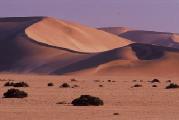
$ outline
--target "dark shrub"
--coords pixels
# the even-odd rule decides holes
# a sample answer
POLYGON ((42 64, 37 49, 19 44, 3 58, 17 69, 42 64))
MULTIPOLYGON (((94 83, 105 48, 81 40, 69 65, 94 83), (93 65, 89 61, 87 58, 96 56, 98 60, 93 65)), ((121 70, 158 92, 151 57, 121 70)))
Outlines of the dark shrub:
POLYGON ((112 82, 112 80, 108 80, 108 82, 112 82))
POLYGON ((64 101, 60 101, 60 102, 55 103, 57 104, 68 104, 68 103, 64 101))
POLYGON ((72 103, 74 106, 100 106, 104 104, 102 100, 100 98, 91 96, 89 95, 82 95, 78 98, 73 100, 72 103))
POLYGON ((100 82, 100 80, 94 80, 94 82, 100 82))
POLYGON ((113 115, 119 115, 119 113, 113 113, 113 115))
POLYGON ((0 79, 0 81, 9 81, 5 79, 4 79, 0 79))
POLYGON ((23 82, 16 82, 18 83, 11 82, 7 82, 3 85, 5 86, 9 86, 18 87, 29 87, 29 85, 27 83, 23 82))
POLYGON ((26 92, 18 90, 19 89, 9 89, 8 91, 4 93, 4 98, 23 98, 28 96, 28 94, 26 92))
POLYGON ((72 77, 71 82, 76 82, 77 80, 73 78, 72 77))
POLYGON ((157 87, 157 85, 152 85, 152 87, 157 87))
POLYGON ((14 83, 13 82, 9 82, 9 81, 5 83, 4 86, 13 86, 14 83))
POLYGON ((103 87, 103 85, 99 85, 99 87, 103 87))
POLYGON ((157 79, 154 79, 150 82, 153 83, 159 83, 161 82, 157 79))
POLYGON ((142 87, 142 85, 140 84, 136 84, 132 87, 142 87))
POLYGON ((19 83, 14 83, 13 87, 29 87, 29 85, 27 83, 23 82, 17 82, 19 83))
POLYGON ((48 83, 49 88, 50 86, 54 86, 54 84, 52 83, 48 83))
POLYGON ((167 87, 166 85, 166 89, 170 89, 179 88, 179 85, 178 85, 174 83, 170 83, 167 87))
POLYGON ((59 87, 64 88, 69 88, 71 86, 67 83, 64 83, 59 87))
POLYGON ((166 82, 171 83, 172 81, 171 80, 167 80, 166 82))
POLYGON ((133 80, 133 82, 137 82, 137 80, 133 80))
POLYGON ((73 85, 72 88, 80 87, 78 85, 73 85))

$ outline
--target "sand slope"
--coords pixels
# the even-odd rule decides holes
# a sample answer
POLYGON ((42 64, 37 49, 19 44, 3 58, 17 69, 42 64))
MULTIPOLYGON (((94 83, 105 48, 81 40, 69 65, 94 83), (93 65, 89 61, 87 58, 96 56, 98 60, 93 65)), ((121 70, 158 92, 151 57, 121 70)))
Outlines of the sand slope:
POLYGON ((86 53, 99 52, 106 51, 115 48, 127 45, 132 42, 128 40, 123 38, 118 38, 118 37, 111 34, 88 27, 82 25, 76 24, 69 22, 52 18, 46 18, 41 21, 32 25, 33 26, 28 27, 25 31, 28 37, 39 42, 47 44, 53 46, 65 48, 76 51, 81 52, 88 52, 86 53))
POLYGON ((84 27, 81 25, 79 25, 46 17, 28 17, 20 18, 0 18, 0 57, 1 55, 0 64, 0 71, 5 72, 36 73, 42 73, 47 74, 51 73, 57 69, 73 63, 82 59, 87 58, 93 54, 87 54, 83 52, 86 52, 90 53, 109 50, 118 47, 126 45, 130 43, 130 41, 123 39, 121 39, 111 34, 106 33, 92 28, 84 27), (35 36, 38 36, 37 40, 32 38, 35 36), (69 33, 68 32, 68 30, 72 31, 69 33))
POLYGON ((102 30, 119 36, 120 37, 121 37, 134 41, 132 42, 145 43, 159 45, 168 47, 172 47, 179 48, 179 34, 173 33, 158 32, 152 31, 135 30, 129 29, 130 28, 116 27, 111 27, 107 28, 100 28, 100 30, 102 30))
MULTIPOLYGON (((27 18, 4 18, 0 19, 0 57, 1 55, 0 64, 0 72, 21 73, 49 74, 56 74, 60 75, 64 74, 73 75, 111 75, 128 74, 126 75, 135 74, 139 74, 143 71, 143 74, 153 74, 157 73, 162 75, 167 73, 166 70, 170 70, 171 74, 177 74, 179 66, 178 59, 179 61, 179 54, 178 49, 140 43, 133 43, 129 41, 131 40, 124 39, 108 33, 81 25, 76 24, 52 18, 46 17, 29 17, 27 18)), ((129 29, 126 28, 121 30, 121 34, 125 34, 129 29)), ((178 42, 178 36, 173 34, 172 39, 178 42)))
POLYGON ((170 74, 176 75, 178 74, 179 66, 178 59, 179 61, 179 50, 177 49, 164 47, 145 44, 143 44, 135 43, 121 48, 119 48, 109 51, 97 54, 96 55, 89 58, 73 64, 67 67, 63 68, 61 68, 54 73, 61 74, 68 73, 80 75, 80 74, 85 75, 91 74, 98 75, 140 75, 141 73, 144 75, 162 75, 164 76, 168 74, 168 71, 170 71, 170 74))

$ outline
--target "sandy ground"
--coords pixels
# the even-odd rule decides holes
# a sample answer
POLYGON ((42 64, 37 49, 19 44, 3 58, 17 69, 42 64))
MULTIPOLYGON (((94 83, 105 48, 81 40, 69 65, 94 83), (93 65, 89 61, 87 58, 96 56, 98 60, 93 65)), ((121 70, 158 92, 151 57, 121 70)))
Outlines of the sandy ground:
POLYGON ((33 75, 23 75, 1 74, 0 77, 0 87, 1 85, 0 94, 1 95, 0 102, 0 119, 3 120, 73 120, 138 120, 179 120, 178 108, 179 104, 179 89, 168 90, 164 88, 170 83, 165 82, 170 79, 174 82, 179 84, 177 78, 171 77, 159 78, 162 83, 158 83, 158 88, 153 88, 151 83, 147 82, 157 77, 135 76, 116 76, 111 77, 107 76, 99 77, 88 76, 84 77, 60 76, 33 75), (9 88, 3 86, 6 81, 3 81, 3 79, 12 79, 16 81, 25 81, 31 86, 27 88, 19 88, 29 93, 29 97, 22 99, 12 99, 2 98, 4 92, 9 88), (78 97, 83 94, 88 94, 99 97, 104 101, 104 106, 96 107, 75 107, 70 104, 55 104, 58 102, 64 101, 70 103, 73 99, 78 97), (71 85, 79 85, 79 88, 59 88, 60 85, 65 82, 67 82, 71 85), (140 88, 130 88, 137 83, 141 84, 144 86, 140 88), (56 85, 50 88, 47 85, 48 82, 52 82, 56 85), (71 77, 78 80, 75 82, 70 81, 71 77), (115 82, 108 82, 108 79, 117 81, 115 82), (119 115, 113 115, 113 113, 119 113, 119 115), (100 82, 96 82, 93 80, 100 80, 100 82), (138 80, 138 83, 133 81, 133 80, 138 80), (99 87, 99 85, 103 85, 103 87, 99 87), (141 83, 139 80, 144 80, 141 83))

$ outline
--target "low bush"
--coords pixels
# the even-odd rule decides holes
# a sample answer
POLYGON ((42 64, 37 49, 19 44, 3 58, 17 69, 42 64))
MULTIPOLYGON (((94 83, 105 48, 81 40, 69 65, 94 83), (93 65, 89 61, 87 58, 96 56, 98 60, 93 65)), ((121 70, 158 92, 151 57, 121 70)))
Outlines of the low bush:
POLYGON ((28 96, 28 94, 26 92, 22 91, 21 91, 18 89, 12 89, 14 88, 10 89, 6 92, 4 94, 4 98, 23 98, 28 96))
POLYGON ((172 89, 179 88, 179 85, 174 83, 170 83, 167 87, 166 85, 166 89, 172 89))
POLYGON ((72 88, 76 88, 80 86, 77 85, 73 85, 72 88))
POLYGON ((100 98, 89 95, 82 95, 78 98, 73 100, 72 103, 74 106, 99 106, 104 105, 103 99, 102 101, 100 98))
POLYGON ((132 87, 142 87, 142 85, 140 84, 136 84, 132 87))
POLYGON ((49 88, 50 87, 55 85, 52 83, 48 83, 49 88))
POLYGON ((160 80, 156 79, 154 79, 150 82, 153 83, 160 83, 160 80))
POLYGON ((67 83, 64 83, 59 87, 64 88, 69 88, 71 86, 67 83))
POLYGON ((7 86, 20 87, 29 87, 29 85, 27 83, 23 82, 16 82, 18 83, 11 82, 7 82, 3 85, 6 86, 7 88, 7 86))
POLYGON ((119 113, 113 113, 113 115, 119 115, 119 113))
POLYGON ((72 77, 71 82, 77 82, 77 80, 73 78, 72 77))
POLYGON ((157 87, 157 85, 152 85, 152 87, 157 87))
POLYGON ((99 87, 103 87, 103 85, 99 85, 99 87))

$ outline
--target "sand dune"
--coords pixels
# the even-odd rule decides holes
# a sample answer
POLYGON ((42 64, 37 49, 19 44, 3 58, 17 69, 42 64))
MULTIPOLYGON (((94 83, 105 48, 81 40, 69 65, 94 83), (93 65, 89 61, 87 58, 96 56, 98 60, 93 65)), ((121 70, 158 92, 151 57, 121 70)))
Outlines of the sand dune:
MULTIPOLYGON (((52 18, 46 17, 26 17, 20 18, 4 18, 0 19, 0 83, 1 87, 0 94, 0 115, 2 120, 61 120, 120 120, 175 120, 179 117, 178 110, 178 100, 179 96, 177 88, 171 90, 165 88, 171 83, 176 83, 172 86, 177 86, 179 75, 178 73, 179 69, 179 35, 171 33, 164 33, 145 31, 136 31, 126 28, 106 28, 104 30, 123 37, 120 37, 98 30, 81 25, 52 18), (16 98, 3 98, 5 92, 13 86, 4 86, 8 81, 18 82, 22 81, 30 85, 27 88, 13 87, 24 92, 28 93, 28 97, 22 99, 16 98), (72 106, 71 102, 78 97, 86 94, 98 97, 104 101, 104 106, 72 106), (68 84, 72 87, 66 88, 58 87, 64 83, 68 84), (158 78, 159 83, 152 83, 148 81, 158 78), (50 82, 55 86, 48 86, 50 82), (139 85, 142 87, 133 87, 139 85)), ((80 102, 85 102, 85 99, 80 102)))
POLYGON ((144 44, 135 43, 124 47, 101 53, 99 53, 89 58, 60 69, 54 72, 57 74, 64 74, 68 73, 80 75, 80 74, 85 75, 91 74, 98 75, 140 75, 141 73, 144 75, 163 75, 163 76, 167 75, 169 69, 169 71, 174 75, 178 75, 177 71, 179 70, 179 65, 178 61, 179 57, 179 50, 174 48, 163 47, 159 46, 144 44))
POLYGON ((1 55, 0 64, 0 71, 7 72, 39 73, 48 74, 56 70, 57 69, 73 63, 82 59, 87 58, 94 54, 86 54, 83 52, 96 52, 109 50, 118 47, 126 45, 130 43, 130 41, 123 39, 121 39, 115 36, 92 28, 84 27, 83 26, 58 20, 52 18, 40 17, 28 17, 20 18, 0 18, 0 57, 1 55), (37 40, 32 38, 37 36, 37 40))
POLYGON ((136 30, 132 30, 127 28, 119 27, 110 27, 108 28, 100 28, 100 30, 101 30, 120 36, 118 37, 122 37, 130 40, 134 42, 141 43, 145 43, 159 45, 169 47, 179 48, 179 35, 175 33, 170 33, 160 32, 150 31, 136 30))
POLYGON ((106 51, 115 48, 127 45, 132 42, 126 39, 120 38, 111 34, 88 27, 82 25, 76 24, 70 22, 59 20, 52 18, 44 18, 43 20, 39 22, 34 24, 26 29, 25 31, 28 37, 39 42, 47 44, 53 46, 65 48, 76 51, 81 52, 88 52, 86 53, 99 52, 106 51))
MULTIPOLYGON (((154 45, 139 43, 133 43, 129 40, 121 38, 111 34, 105 32, 81 25, 52 18, 46 17, 31 17, 27 18, 26 17, 22 18, 4 18, 0 19, 0 57, 1 55, 0 64, 0 72, 21 73, 50 74, 56 74, 61 75, 65 74, 72 75, 100 75, 139 74, 143 71, 143 74, 153 74, 155 73, 166 74, 166 69, 175 74, 179 67, 178 61, 179 57, 179 52, 176 48, 163 47, 154 45)), ((163 33, 159 34, 154 32, 143 32, 140 40, 134 42, 141 42, 143 37, 147 38, 147 39, 151 38, 152 41, 161 40, 161 38, 170 38, 175 41, 174 43, 178 42, 178 34, 169 34, 163 33)), ((123 36, 131 31, 134 35, 138 35, 138 32, 134 32, 127 28, 115 28, 116 32, 120 32, 120 35, 123 36)))

